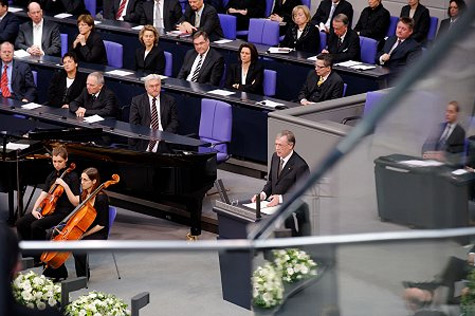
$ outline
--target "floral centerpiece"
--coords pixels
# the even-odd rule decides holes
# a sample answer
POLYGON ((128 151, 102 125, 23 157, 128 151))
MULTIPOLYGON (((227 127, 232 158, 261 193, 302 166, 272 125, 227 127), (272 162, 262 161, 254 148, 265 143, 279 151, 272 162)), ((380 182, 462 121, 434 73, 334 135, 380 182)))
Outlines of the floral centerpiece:
POLYGON ((284 289, 281 276, 278 270, 270 263, 266 263, 263 267, 258 267, 253 274, 252 278, 253 290, 253 301, 254 305, 259 307, 266 308, 271 308, 280 305, 282 302, 283 297, 284 289))
POLYGON ((288 249, 276 250, 273 251, 274 259, 274 264, 276 268, 281 271, 282 280, 288 283, 292 283, 307 278, 318 275, 316 269, 317 265, 310 257, 306 252, 296 248, 286 248, 288 249))
POLYGON ((54 307, 58 307, 61 299, 61 289, 60 285, 54 284, 53 281, 47 278, 43 275, 39 275, 32 271, 25 274, 21 273, 20 272, 13 282, 12 287, 14 297, 18 303, 32 309, 36 308, 43 311, 47 306, 54 307))
POLYGON ((88 294, 81 296, 75 300, 66 307, 66 316, 93 316, 97 315, 104 316, 126 316, 130 315, 130 311, 127 308, 127 304, 122 300, 113 295, 95 291, 93 291, 88 294))

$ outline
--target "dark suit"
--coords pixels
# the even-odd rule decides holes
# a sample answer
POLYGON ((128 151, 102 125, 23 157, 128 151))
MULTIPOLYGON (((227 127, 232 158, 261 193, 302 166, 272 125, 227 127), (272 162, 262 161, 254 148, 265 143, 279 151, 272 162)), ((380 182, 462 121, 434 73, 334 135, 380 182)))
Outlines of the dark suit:
MULTIPOLYGON (((159 95, 160 105, 160 120, 163 130, 167 132, 176 133, 179 124, 178 119, 175 99, 172 97, 162 93, 159 95)), ((146 93, 132 98, 130 110, 129 122, 130 124, 139 125, 150 127, 151 121, 150 103, 148 94, 146 93)))
POLYGON ((7 41, 13 44, 14 44, 19 31, 20 20, 12 13, 8 11, 0 22, 0 43, 7 41))
POLYGON ((54 74, 47 91, 48 95, 48 105, 55 107, 61 107, 65 104, 68 104, 79 96, 83 90, 86 85, 87 75, 83 73, 77 72, 74 80, 70 87, 66 89, 66 81, 67 75, 64 70, 60 70, 54 74))
MULTIPOLYGON (((428 33, 430 25, 430 18, 429 11, 426 7, 419 3, 416 8, 416 10, 413 17, 414 21, 414 28, 413 33, 411 37, 420 43, 424 42, 427 38, 428 33)), ((405 5, 401 10, 400 17, 409 17, 410 7, 409 5, 405 5)))
MULTIPOLYGON (((37 96, 37 91, 32 72, 28 64, 13 60, 9 65, 13 64, 12 73, 11 83, 12 91, 10 91, 15 98, 19 100, 23 99, 27 99, 29 101, 35 101, 37 96)), ((2 61, 0 63, 1 69, 0 78, 4 70, 2 61)))
MULTIPOLYGON (((42 43, 41 48, 45 55, 59 56, 61 52, 61 41, 59 28, 57 24, 53 22, 43 19, 43 27, 41 43, 42 43)), ((26 50, 33 45, 33 21, 29 21, 21 24, 19 31, 18 36, 15 43, 15 47, 21 49, 26 50)))
POLYGON ((240 85, 238 90, 258 94, 263 94, 263 74, 264 70, 262 66, 258 63, 252 63, 249 68, 246 78, 246 83, 242 86, 242 69, 241 64, 233 64, 228 66, 226 78, 226 87, 229 89, 236 89, 231 86, 234 84, 238 84, 240 85))
POLYGON ((237 30, 247 30, 249 26, 249 18, 262 18, 264 17, 266 2, 265 4, 265 0, 230 0, 226 8, 226 12, 230 8, 241 10, 247 9, 247 14, 243 15, 238 13, 236 14, 229 14, 237 17, 237 30))
POLYGON ((451 18, 447 18, 447 19, 442 20, 438 30, 437 37, 437 38, 446 32, 453 26, 458 22, 458 18, 453 22, 451 24, 451 18))
MULTIPOLYGON (((402 70, 406 65, 412 62, 420 55, 421 51, 420 45, 413 38, 408 38, 398 45, 391 54, 390 59, 384 63, 384 66, 391 68, 393 72, 398 72, 402 70)), ((380 62, 380 58, 384 53, 389 53, 391 49, 397 40, 397 36, 392 36, 386 40, 382 51, 377 54, 376 61, 377 64, 381 64, 380 62)))
MULTIPOLYGON (((219 86, 221 79, 223 75, 224 67, 224 58, 216 51, 212 48, 210 48, 201 68, 197 81, 199 83, 207 83, 212 85, 219 86)), ((193 48, 187 52, 184 58, 183 64, 177 77, 178 79, 182 79, 186 80, 191 71, 194 62, 198 54, 193 48)))
POLYGON ((41 7, 49 14, 54 15, 67 12, 73 15, 78 16, 84 13, 87 11, 83 1, 73 0, 41 0, 40 3, 41 7))
POLYGON ((297 37, 298 26, 294 24, 286 30, 287 32, 283 40, 278 46, 285 47, 289 47, 293 48, 297 51, 300 51, 312 53, 318 53, 320 46, 320 41, 319 30, 311 23, 307 23, 300 38, 297 37))
POLYGON ((91 63, 95 63, 107 65, 108 64, 107 55, 104 43, 100 35, 96 32, 92 31, 86 41, 86 45, 82 46, 79 42, 74 49, 71 46, 71 50, 78 56, 78 60, 91 63))
MULTIPOLYGON (((211 41, 213 41, 224 37, 219 18, 216 10, 213 6, 204 4, 204 7, 200 18, 200 22, 198 30, 205 31, 208 35, 211 41)), ((193 27, 195 24, 196 12, 192 10, 190 6, 187 6, 183 15, 180 19, 179 23, 185 22, 189 22, 193 27)))
POLYGON ((145 74, 151 74, 151 73, 163 75, 165 68, 165 57, 163 49, 155 45, 144 60, 145 51, 145 47, 138 48, 135 52, 134 63, 133 69, 137 71, 143 72, 145 74))
MULTIPOLYGON (((182 11, 181 6, 178 0, 164 0, 163 18, 164 28, 168 31, 176 29, 176 25, 182 16, 182 11)), ((148 24, 153 25, 153 15, 154 1, 144 1, 137 7, 139 19, 138 23, 143 25, 148 24)))
MULTIPOLYGON (((129 0, 125 9, 124 8, 125 13, 124 18, 123 16, 124 21, 128 21, 133 22, 137 20, 138 20, 138 14, 139 12, 137 10, 138 6, 142 0, 129 0)), ((106 2, 111 2, 107 8, 107 10, 104 10, 104 18, 107 19, 112 20, 116 20, 116 14, 118 13, 122 0, 106 0, 106 2)))
POLYGON ((447 123, 441 123, 435 131, 429 137, 424 144, 422 148, 422 152, 431 151, 445 151, 449 153, 460 153, 464 151, 465 137, 465 130, 458 124, 454 127, 451 133, 444 143, 440 143, 440 139, 447 126, 447 123))
POLYGON ((283 18, 283 21, 289 23, 293 23, 292 16, 292 11, 295 6, 300 5, 302 4, 300 0, 286 0, 284 4, 282 4, 282 0, 274 0, 274 5, 273 9, 271 13, 276 14, 283 18))
POLYGON ((116 95, 104 85, 100 92, 98 97, 93 101, 92 96, 88 93, 87 88, 84 88, 80 95, 74 100, 69 104, 70 111, 74 113, 81 107, 85 108, 86 110, 85 116, 89 116, 97 114, 103 117, 112 117, 116 115, 118 107, 118 101, 116 95))
POLYGON ((319 78, 314 70, 311 70, 308 75, 306 81, 303 86, 298 95, 298 101, 305 99, 312 102, 319 102, 327 100, 339 98, 343 97, 343 93, 344 83, 341 77, 336 73, 332 71, 327 78, 319 88, 317 84, 319 79, 319 78))
POLYGON ((386 36, 390 22, 390 14, 388 10, 384 8, 382 4, 380 4, 374 9, 368 6, 362 11, 359 19, 357 24, 354 29, 361 36, 372 38, 380 42, 386 36))
MULTIPOLYGON (((318 8, 311 21, 313 24, 318 26, 321 23, 325 24, 329 17, 332 5, 332 0, 322 0, 318 8)), ((339 4, 335 8, 332 18, 339 14, 344 14, 348 17, 349 21, 349 25, 351 28, 353 15, 353 10, 352 6, 348 1, 344 0, 340 0, 339 4)), ((330 29, 332 29, 332 23, 330 23, 330 29)))
POLYGON ((327 49, 333 58, 333 62, 336 63, 350 60, 359 61, 361 60, 360 55, 360 41, 359 37, 355 31, 349 28, 348 29, 342 44, 338 47, 339 40, 338 36, 334 34, 333 30, 332 30, 328 39, 327 45, 328 49, 327 49))

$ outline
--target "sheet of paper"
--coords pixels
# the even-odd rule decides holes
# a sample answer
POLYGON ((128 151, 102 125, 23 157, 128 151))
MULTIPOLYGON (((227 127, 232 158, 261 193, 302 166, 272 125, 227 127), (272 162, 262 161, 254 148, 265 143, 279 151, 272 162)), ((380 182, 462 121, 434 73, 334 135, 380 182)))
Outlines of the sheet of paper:
POLYGON ((14 7, 8 7, 8 12, 14 13, 23 11, 23 9, 22 8, 14 7))
MULTIPOLYGON (((279 207, 279 205, 271 207, 266 206, 271 202, 265 201, 261 201, 260 205, 261 213, 268 215, 270 215, 274 213, 279 207)), ((256 203, 251 203, 247 204, 242 204, 245 206, 255 210, 256 208, 256 203)))
POLYGON ((214 41, 214 43, 219 44, 223 44, 228 43, 233 41, 234 40, 226 39, 220 39, 222 40, 218 40, 214 41))
POLYGON ((315 61, 317 56, 310 56, 312 57, 308 57, 307 60, 315 61))
POLYGON ((265 99, 265 100, 258 102, 258 104, 269 107, 274 108, 276 108, 278 106, 282 106, 285 104, 277 102, 271 100, 265 99))
POLYGON ((138 25, 131 28, 134 30, 139 30, 143 29, 144 25, 138 25))
POLYGON ((294 50, 293 49, 286 47, 270 47, 268 50, 269 53, 274 53, 287 54, 294 50))
POLYGON ((217 90, 213 90, 206 93, 213 94, 224 96, 228 96, 236 93, 233 92, 219 89, 215 89, 217 90))
MULTIPOLYGON (((13 143, 9 142, 11 143, 7 143, 6 148, 8 150, 23 150, 29 147, 30 146, 29 144, 25 144, 13 143)), ((3 148, 3 146, 0 147, 3 148)))
POLYGON ((464 169, 459 169, 452 171, 452 174, 455 175, 462 175, 468 173, 468 171, 464 169))
POLYGON ((25 57, 29 57, 30 55, 29 53, 22 49, 18 50, 17 49, 14 53, 14 57, 20 58, 25 57))
POLYGON ((355 61, 349 60, 350 61, 341 62, 334 65, 337 65, 343 67, 353 67, 357 65, 361 65, 363 63, 359 61, 355 61))
POLYGON ((100 116, 96 114, 96 115, 91 116, 87 117, 84 118, 84 121, 88 123, 93 123, 97 122, 102 121, 105 119, 100 116))
POLYGON ((119 76, 123 76, 132 75, 133 73, 133 72, 121 70, 114 70, 106 72, 107 74, 119 76))
POLYGON ((374 69, 377 67, 374 65, 356 65, 351 67, 352 69, 361 70, 369 70, 374 69))
POLYGON ((95 25, 101 24, 103 22, 96 20, 94 22, 95 25))
POLYGON ((72 16, 72 14, 66 13, 59 13, 61 14, 57 14, 53 17, 61 19, 67 18, 72 16))
POLYGON ((401 161, 398 163, 405 165, 411 166, 414 167, 422 167, 439 166, 443 165, 443 163, 438 161, 432 160, 404 160, 406 161, 401 161))
POLYGON ((33 102, 32 102, 25 104, 21 105, 22 110, 23 109, 30 110, 34 109, 39 108, 43 105, 35 103, 33 102))

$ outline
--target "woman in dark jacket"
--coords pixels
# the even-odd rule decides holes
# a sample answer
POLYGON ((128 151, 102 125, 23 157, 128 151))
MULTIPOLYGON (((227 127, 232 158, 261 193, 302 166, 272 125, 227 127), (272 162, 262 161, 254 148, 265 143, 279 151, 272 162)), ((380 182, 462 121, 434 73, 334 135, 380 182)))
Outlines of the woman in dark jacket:
POLYGON ((94 31, 94 20, 91 15, 84 14, 79 16, 77 22, 79 33, 74 41, 72 45, 72 50, 77 56, 79 61, 82 61, 92 63, 97 63, 107 65, 107 56, 105 46, 103 41, 100 35, 94 31))
POLYGON ((81 92, 86 85, 87 75, 83 73, 78 72, 78 63, 76 55, 71 52, 64 54, 62 60, 63 66, 63 70, 55 73, 51 82, 48 88, 48 105, 56 107, 68 108, 69 102, 78 97, 81 92))
POLYGON ((450 0, 448 9, 447 11, 449 18, 442 20, 438 31, 437 37, 438 37, 442 34, 447 31, 455 24, 466 9, 466 4, 464 0, 450 0))
POLYGON ((310 21, 310 12, 307 6, 303 5, 298 5, 293 9, 292 16, 294 24, 290 27, 288 29, 283 41, 278 46, 294 48, 297 51, 302 51, 316 54, 319 52, 320 40, 318 28, 313 25, 310 21))
POLYGON ((428 33, 430 26, 430 17, 429 10, 418 1, 420 0, 408 0, 408 5, 402 7, 400 17, 409 17, 414 19, 414 28, 413 33, 411 37, 419 43, 423 43, 427 38, 428 33))
POLYGON ((226 12, 231 15, 235 16, 237 19, 237 30, 247 30, 249 27, 249 22, 250 18, 264 18, 265 10, 266 5, 265 0, 230 0, 226 8, 226 12))
POLYGON ((263 90, 263 67, 257 62, 258 54, 256 47, 250 43, 244 43, 240 45, 238 58, 240 63, 229 65, 226 80, 226 87, 230 89, 259 94, 262 94, 263 90))
POLYGON ((151 25, 145 25, 143 29, 139 32, 139 41, 143 46, 135 51, 134 64, 133 69, 137 71, 143 72, 145 75, 150 74, 156 74, 163 75, 165 68, 165 58, 164 51, 158 46, 159 34, 156 28, 151 25))

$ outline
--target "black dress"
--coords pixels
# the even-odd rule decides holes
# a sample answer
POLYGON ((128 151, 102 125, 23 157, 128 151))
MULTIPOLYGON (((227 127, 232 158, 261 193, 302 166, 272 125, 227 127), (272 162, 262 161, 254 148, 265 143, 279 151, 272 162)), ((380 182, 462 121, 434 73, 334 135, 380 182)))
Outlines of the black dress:
POLYGON ((73 82, 69 88, 66 87, 67 77, 67 73, 63 70, 55 73, 51 82, 48 88, 48 105, 55 107, 60 107, 65 104, 69 104, 73 100, 79 96, 83 89, 86 85, 87 75, 83 73, 77 72, 75 78, 73 82))
POLYGON ((166 61, 163 49, 155 45, 144 60, 145 52, 145 47, 138 48, 135 52, 134 63, 133 70, 142 72, 145 74, 157 74, 164 75, 166 61))
POLYGON ((100 35, 96 32, 92 31, 86 41, 86 45, 82 46, 81 44, 77 44, 75 49, 71 47, 71 51, 72 51, 78 56, 78 60, 90 63, 96 63, 106 65, 108 64, 107 55, 104 43, 100 35))
POLYGON ((246 77, 246 81, 244 85, 242 83, 242 68, 241 64, 234 64, 230 65, 227 73, 226 80, 226 88, 231 89, 237 90, 233 86, 233 84, 239 84, 239 91, 250 92, 250 93, 261 94, 263 93, 263 66, 257 63, 252 63, 249 67, 248 73, 246 77))
POLYGON ((249 20, 252 18, 264 18, 266 4, 264 0, 230 0, 226 8, 226 12, 230 8, 241 10, 247 9, 247 15, 237 14, 229 14, 237 17, 237 30, 247 30, 249 27, 249 20))
POLYGON ((293 48, 297 51, 307 52, 316 54, 319 53, 320 43, 320 39, 319 32, 318 28, 311 23, 307 23, 300 37, 301 38, 297 38, 298 30, 298 26, 294 24, 288 29, 283 41, 281 42, 279 46, 284 47, 288 47, 293 48))

